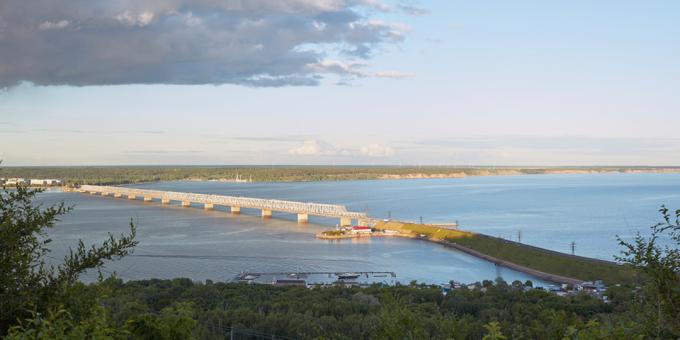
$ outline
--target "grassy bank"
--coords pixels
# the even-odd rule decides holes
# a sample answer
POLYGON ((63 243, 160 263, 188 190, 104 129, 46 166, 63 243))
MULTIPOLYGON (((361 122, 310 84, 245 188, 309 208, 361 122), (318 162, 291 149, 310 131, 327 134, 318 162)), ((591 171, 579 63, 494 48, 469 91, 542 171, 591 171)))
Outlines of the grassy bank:
POLYGON ((600 279, 609 285, 619 283, 625 284, 633 282, 634 272, 627 267, 611 262, 566 254, 535 247, 484 235, 475 234, 470 237, 450 239, 448 241, 499 259, 544 272, 584 280, 595 280, 600 279))
POLYGON ((251 179, 256 182, 326 181, 417 178, 457 178, 469 176, 518 175, 527 174, 599 173, 604 172, 680 172, 680 168, 676 167, 661 168, 657 167, 439 167, 435 166, 419 167, 408 166, 404 167, 389 166, 238 166, 114 166, 110 167, 4 167, 0 169, 0 177, 47 178, 63 179, 67 184, 96 184, 100 185, 123 184, 156 181, 183 180, 214 180, 233 179, 239 176, 243 179, 251 179))
POLYGON ((429 240, 459 245, 490 257, 542 272, 585 281, 601 279, 608 285, 619 283, 626 284, 632 283, 634 274, 630 269, 612 262, 566 254, 479 234, 458 230, 454 230, 421 224, 394 222, 379 222, 375 228, 379 230, 393 230, 416 236, 422 235, 429 240))
POLYGON ((469 232, 453 229, 441 228, 423 224, 405 223, 392 221, 388 222, 379 222, 375 225, 375 229, 380 230, 392 230, 415 236, 423 235, 428 238, 434 240, 459 239, 473 236, 473 234, 469 232))

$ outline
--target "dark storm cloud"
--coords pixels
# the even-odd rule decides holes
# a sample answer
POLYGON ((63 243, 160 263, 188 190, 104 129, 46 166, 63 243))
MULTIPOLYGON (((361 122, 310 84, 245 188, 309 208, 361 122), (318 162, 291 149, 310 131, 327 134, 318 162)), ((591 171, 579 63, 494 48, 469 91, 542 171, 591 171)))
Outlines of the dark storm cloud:
POLYGON ((100 1, 79 0, 0 0, 0 88, 8 88, 25 81, 41 85, 70 85, 75 86, 129 84, 237 84, 251 86, 316 85, 324 74, 335 73, 335 69, 326 67, 323 49, 334 49, 350 61, 354 58, 369 58, 378 45, 401 41, 404 26, 371 19, 369 14, 390 9, 375 0, 137 0, 100 1))

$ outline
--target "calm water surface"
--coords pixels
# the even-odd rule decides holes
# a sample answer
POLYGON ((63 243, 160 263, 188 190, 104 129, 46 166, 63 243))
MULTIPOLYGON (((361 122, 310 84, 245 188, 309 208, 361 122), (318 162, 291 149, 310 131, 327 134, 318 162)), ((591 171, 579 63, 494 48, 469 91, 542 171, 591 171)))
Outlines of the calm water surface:
MULTIPOLYGON (((221 207, 214 211, 208 211, 71 193, 49 192, 40 197, 46 204, 62 201, 76 206, 73 212, 65 216, 52 231, 54 256, 60 259, 69 246, 82 239, 89 243, 99 241, 110 232, 123 232, 132 217, 137 225, 139 245, 132 256, 107 266, 106 271, 114 271, 124 279, 188 277, 197 280, 228 280, 241 271, 395 271, 400 282, 414 280, 436 283, 452 280, 470 282, 494 278, 498 273, 493 264, 428 242, 402 239, 345 240, 332 242, 315 239, 314 234, 336 224, 335 220, 312 217, 309 225, 298 226, 293 215, 275 214, 275 219, 263 220, 256 215, 260 212, 243 209, 241 216, 230 215, 221 207)), ((594 175, 547 175, 418 180, 321 182, 307 183, 265 183, 245 184, 210 182, 165 182, 134 185, 141 188, 345 204, 350 210, 367 211, 373 216, 417 221, 422 216, 424 222, 447 222, 458 220, 463 228, 516 240, 520 232, 522 242, 568 253, 572 240, 576 245, 576 254, 607 259, 618 253, 616 234, 628 239, 658 220, 658 208, 662 203, 671 208, 680 207, 680 174, 598 174, 594 175)), ((500 274, 507 280, 527 280, 529 276, 502 268, 500 274)), ((88 274, 85 279, 92 279, 94 274, 88 274)))

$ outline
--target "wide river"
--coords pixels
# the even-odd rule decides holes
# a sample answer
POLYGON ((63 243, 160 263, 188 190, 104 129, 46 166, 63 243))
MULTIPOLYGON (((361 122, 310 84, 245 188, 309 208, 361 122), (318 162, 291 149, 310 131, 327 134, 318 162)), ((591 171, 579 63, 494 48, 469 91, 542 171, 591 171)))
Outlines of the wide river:
MULTIPOLYGON (((532 279, 526 275, 507 269, 497 270, 493 264, 429 242, 395 238, 332 241, 317 240, 313 234, 336 225, 337 220, 312 218, 309 225, 298 225, 294 215, 274 214, 274 219, 262 220, 256 211, 243 210, 241 215, 230 215, 221 206, 213 211, 102 197, 52 191, 41 195, 41 200, 45 205, 62 201, 75 206, 74 211, 64 216, 50 233, 54 240, 52 257, 59 258, 81 238, 88 244, 102 241, 108 232, 117 233, 125 231, 131 218, 137 226, 139 243, 132 256, 107 265, 106 269, 124 279, 188 277, 197 280, 228 280, 241 271, 273 272, 278 271, 395 271, 399 282, 417 281, 440 284, 449 281, 472 282, 495 278, 498 273, 507 281, 532 279)), ((646 232, 648 227, 659 220, 658 208, 665 203, 671 210, 680 207, 680 174, 593 174, 589 175, 532 175, 438 179, 246 184, 211 182, 165 182, 134 185, 140 188, 344 204, 351 210, 368 212, 371 216, 416 221, 422 218, 425 223, 459 221, 461 228, 514 240, 521 236, 521 242, 568 253, 574 241, 576 254, 610 260, 620 251, 615 236, 631 239, 637 231, 646 232)), ((89 272, 83 279, 92 280, 95 274, 89 272)))

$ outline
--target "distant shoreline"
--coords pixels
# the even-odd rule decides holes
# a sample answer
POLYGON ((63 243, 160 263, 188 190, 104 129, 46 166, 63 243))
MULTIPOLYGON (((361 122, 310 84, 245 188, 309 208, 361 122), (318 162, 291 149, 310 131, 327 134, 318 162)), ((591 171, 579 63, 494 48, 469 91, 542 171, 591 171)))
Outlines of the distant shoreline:
POLYGON ((552 175, 573 174, 680 174, 680 167, 515 167, 440 167, 430 166, 426 167, 366 166, 312 166, 248 167, 192 167, 188 166, 170 167, 4 167, 0 168, 0 178, 54 178, 63 180, 65 184, 121 185, 167 181, 215 181, 233 183, 296 182, 364 180, 446 179, 486 176, 552 175))
MULTIPOLYGON (((515 176, 532 175, 566 175, 591 174, 680 174, 680 168, 666 168, 662 169, 650 169, 602 170, 593 169, 593 170, 566 169, 546 170, 540 173, 528 173, 516 170, 495 170, 474 174, 458 173, 460 172, 427 174, 428 173, 413 173, 394 175, 396 174, 384 174, 380 175, 375 178, 359 179, 335 179, 317 180, 320 181, 334 181, 357 180, 401 180, 424 179, 451 179, 473 177, 515 176)), ((253 183, 258 181, 245 182, 247 181, 239 181, 228 179, 208 179, 188 178, 175 180, 176 181, 213 182, 240 183, 253 183)), ((310 182, 315 180, 310 180, 288 181, 282 180, 270 182, 310 182)))

